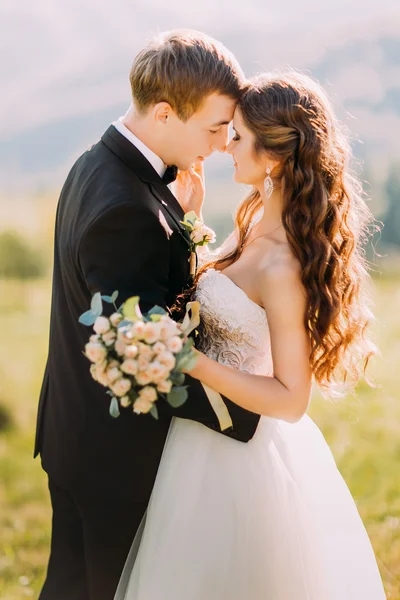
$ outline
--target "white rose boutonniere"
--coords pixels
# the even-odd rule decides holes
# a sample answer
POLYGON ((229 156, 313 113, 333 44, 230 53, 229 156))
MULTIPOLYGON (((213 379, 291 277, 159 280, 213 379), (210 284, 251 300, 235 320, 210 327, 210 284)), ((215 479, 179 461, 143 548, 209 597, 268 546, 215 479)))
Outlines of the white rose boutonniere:
POLYGON ((216 236, 215 232, 204 224, 202 220, 198 218, 195 212, 193 211, 185 214, 182 223, 189 234, 191 240, 190 253, 190 275, 194 277, 196 270, 196 250, 198 246, 203 246, 209 243, 215 242, 216 236))

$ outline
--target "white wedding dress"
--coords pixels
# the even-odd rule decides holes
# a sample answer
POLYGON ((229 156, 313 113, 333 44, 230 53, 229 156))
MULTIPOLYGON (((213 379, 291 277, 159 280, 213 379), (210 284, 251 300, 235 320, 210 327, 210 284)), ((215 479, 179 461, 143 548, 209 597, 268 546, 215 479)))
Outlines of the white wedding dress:
MULTIPOLYGON (((115 596, 116 600, 383 600, 385 595, 372 547, 351 495, 337 467, 324 437, 313 421, 306 415, 294 425, 274 418, 262 417, 253 439, 246 444, 233 440, 193 421, 173 417, 146 515, 136 536, 115 596)), ((223 273, 210 268, 200 279, 196 295, 201 304, 201 315, 205 330, 200 348, 210 357, 235 368, 256 374, 272 375, 272 363, 268 323, 265 312, 223 273)))

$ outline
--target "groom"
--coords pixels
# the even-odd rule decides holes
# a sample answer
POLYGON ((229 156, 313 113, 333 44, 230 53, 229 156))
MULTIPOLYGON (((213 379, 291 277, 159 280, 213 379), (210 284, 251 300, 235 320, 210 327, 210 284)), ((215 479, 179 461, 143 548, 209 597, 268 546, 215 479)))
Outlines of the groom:
MULTIPOLYGON (((82 352, 90 332, 78 322, 79 315, 86 311, 95 292, 106 294, 119 290, 118 303, 133 295, 140 295, 142 311, 148 311, 154 304, 169 307, 189 282, 189 250, 188 237, 181 223, 184 211, 166 185, 177 175, 172 165, 186 171, 194 162, 226 147, 228 130, 243 81, 241 69, 234 58, 221 44, 201 33, 185 31, 161 35, 138 54, 131 69, 132 105, 127 114, 109 127, 99 142, 81 156, 72 168, 61 192, 56 219, 53 284, 49 352, 39 405, 35 450, 35 457, 40 452, 43 468, 48 474, 53 513, 51 551, 46 580, 40 596, 40 600, 112 600, 129 549, 148 504, 172 415, 192 419, 220 433, 218 422, 200 382, 186 375, 189 397, 182 407, 173 409, 165 402, 159 404, 160 420, 124 409, 116 420, 108 412, 109 400, 102 387, 90 377, 88 361, 82 352)), ((224 398, 234 427, 222 433, 246 443, 254 434, 260 416, 246 411, 224 398)))

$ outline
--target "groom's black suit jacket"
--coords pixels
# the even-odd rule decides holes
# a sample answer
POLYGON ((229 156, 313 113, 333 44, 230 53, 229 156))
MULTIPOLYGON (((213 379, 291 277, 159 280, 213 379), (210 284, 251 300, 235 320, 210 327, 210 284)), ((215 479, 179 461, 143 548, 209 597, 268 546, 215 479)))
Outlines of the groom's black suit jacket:
MULTIPOLYGON (((110 398, 89 373, 89 362, 82 352, 92 330, 78 322, 79 316, 89 308, 92 295, 97 291, 109 295, 115 290, 119 290, 118 305, 133 295, 140 295, 142 311, 148 311, 153 305, 172 306, 178 294, 189 284, 189 252, 188 237, 180 222, 184 213, 176 199, 148 161, 114 126, 110 126, 99 142, 81 156, 71 169, 61 193, 56 218, 49 352, 40 398, 35 449, 35 456, 40 452, 44 469, 58 481, 83 482, 88 485, 115 484, 117 495, 127 493, 140 502, 147 501, 152 488, 172 415, 195 420, 219 432, 217 418, 199 381, 187 376, 189 398, 181 408, 173 409, 164 402, 159 402, 160 420, 156 420, 150 415, 136 415, 131 409, 121 409, 121 416, 114 420, 109 413, 110 398)), ((223 434, 245 442, 252 438, 260 416, 245 410, 225 398, 233 423, 233 429, 223 434)))

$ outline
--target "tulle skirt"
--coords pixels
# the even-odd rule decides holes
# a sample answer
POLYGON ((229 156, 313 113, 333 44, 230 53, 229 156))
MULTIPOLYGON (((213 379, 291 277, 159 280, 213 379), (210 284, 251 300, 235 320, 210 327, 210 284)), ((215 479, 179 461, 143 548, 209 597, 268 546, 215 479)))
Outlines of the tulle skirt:
POLYGON ((338 469, 323 434, 306 414, 297 424, 291 424, 263 416, 254 438, 246 444, 227 438, 193 421, 174 418, 171 424, 148 510, 132 545, 116 595, 116 600, 378 600, 386 598, 371 545, 353 499, 338 469))

